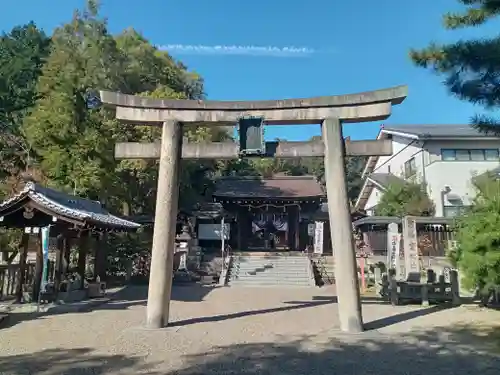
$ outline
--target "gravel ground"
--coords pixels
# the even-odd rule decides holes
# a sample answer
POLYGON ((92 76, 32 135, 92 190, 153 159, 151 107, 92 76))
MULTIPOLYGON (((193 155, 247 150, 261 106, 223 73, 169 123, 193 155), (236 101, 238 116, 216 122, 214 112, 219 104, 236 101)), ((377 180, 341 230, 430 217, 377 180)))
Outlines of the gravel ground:
POLYGON ((464 307, 446 310, 424 309, 417 307, 393 307, 374 300, 365 300, 363 307, 364 318, 368 331, 358 335, 345 335, 337 330, 338 322, 333 288, 215 288, 187 286, 174 288, 174 300, 171 306, 171 327, 160 330, 143 329, 146 288, 134 287, 124 290, 118 298, 87 312, 43 316, 35 318, 20 314, 10 320, 9 325, 0 330, 0 374, 35 374, 39 375, 72 374, 230 374, 309 374, 427 374, 500 374, 500 358, 490 352, 498 349, 488 337, 494 337, 490 322, 500 322, 500 312, 464 307))

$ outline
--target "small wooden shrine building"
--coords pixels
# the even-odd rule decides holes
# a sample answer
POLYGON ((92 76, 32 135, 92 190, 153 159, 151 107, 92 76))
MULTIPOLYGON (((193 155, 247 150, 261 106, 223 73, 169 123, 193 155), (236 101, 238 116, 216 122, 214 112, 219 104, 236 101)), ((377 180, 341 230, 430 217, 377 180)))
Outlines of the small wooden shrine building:
POLYGON ((82 198, 51 189, 29 181, 20 192, 0 204, 0 226, 7 228, 18 228, 24 231, 21 247, 19 251, 19 266, 16 277, 16 299, 21 302, 27 289, 30 289, 32 296, 36 299, 40 289, 43 267, 43 258, 41 242, 37 240, 35 273, 33 279, 33 285, 26 285, 26 261, 28 253, 30 236, 40 237, 41 233, 41 228, 49 226, 49 237, 56 240, 56 249, 54 281, 53 286, 56 294, 60 291, 60 287, 70 272, 70 250, 74 241, 79 241, 78 265, 76 269, 76 273, 81 281, 80 288, 84 286, 86 263, 87 256, 91 251, 89 239, 93 238, 101 241, 97 242, 93 253, 95 261, 93 278, 104 280, 106 273, 106 262, 105 237, 108 232, 137 230, 142 225, 116 216, 109 213, 100 202, 82 198))
POLYGON ((283 251, 303 251, 310 243, 311 237, 308 233, 308 224, 312 222, 312 215, 319 210, 321 204, 325 199, 325 195, 321 186, 314 176, 277 176, 270 178, 252 177, 228 177, 219 179, 216 183, 213 195, 213 201, 221 204, 225 212, 230 214, 233 218, 230 227, 230 235, 229 242, 232 248, 239 251, 254 251, 258 252, 283 251))
MULTIPOLYGON (((449 241, 454 241, 455 235, 455 223, 454 218, 444 217, 415 217, 417 233, 417 245, 422 256, 439 257, 446 257, 446 248, 449 248, 449 241)), ((387 253, 387 247, 388 228, 389 224, 394 223, 398 225, 398 232, 402 234, 402 219, 399 217, 377 216, 366 216, 353 222, 353 226, 357 228, 362 233, 364 241, 369 250, 375 257, 378 256, 384 257, 387 253)), ((401 243, 400 248, 403 249, 403 239, 401 236, 401 243)))

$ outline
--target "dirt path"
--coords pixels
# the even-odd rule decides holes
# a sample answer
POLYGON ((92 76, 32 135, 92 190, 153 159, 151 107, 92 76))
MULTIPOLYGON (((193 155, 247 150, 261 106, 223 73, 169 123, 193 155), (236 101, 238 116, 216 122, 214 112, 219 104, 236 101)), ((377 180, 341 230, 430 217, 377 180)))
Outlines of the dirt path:
POLYGON ((223 288, 175 287, 171 311, 171 327, 160 330, 147 330, 143 328, 145 313, 145 288, 136 287, 126 290, 121 297, 89 312, 54 315, 22 321, 0 330, 0 374, 136 374, 140 373, 163 374, 299 374, 423 374, 427 375, 462 374, 499 374, 500 359, 486 351, 496 351, 492 322, 500 322, 500 313, 465 307, 439 311, 414 307, 392 307, 373 300, 364 301, 363 310, 365 323, 371 330, 359 335, 351 336, 339 333, 334 288, 223 288))

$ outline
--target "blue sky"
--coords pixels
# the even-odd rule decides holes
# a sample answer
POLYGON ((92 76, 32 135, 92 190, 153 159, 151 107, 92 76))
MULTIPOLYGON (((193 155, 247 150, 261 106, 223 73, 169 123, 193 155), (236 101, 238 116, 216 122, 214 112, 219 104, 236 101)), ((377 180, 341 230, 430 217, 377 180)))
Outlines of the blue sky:
MULTIPOLYGON (((134 27, 156 45, 246 46, 303 47, 316 52, 285 57, 214 53, 187 53, 176 47, 171 53, 205 78, 207 98, 233 100, 273 99, 354 93, 405 84, 409 85, 409 96, 403 104, 394 108, 393 114, 384 124, 466 124, 472 115, 480 109, 451 97, 441 83, 442 78, 428 71, 414 67, 408 57, 408 48, 424 46, 430 41, 444 42, 497 33, 498 23, 492 23, 478 29, 455 31, 445 31, 441 25, 441 16, 447 11, 463 9, 456 0, 424 0, 409 2, 399 0, 352 0, 348 1, 318 0, 306 2, 297 0, 278 1, 254 0, 249 2, 222 0, 158 0, 136 1, 102 0, 102 14, 108 18, 110 31, 116 33, 128 27, 134 27)), ((84 0, 15 0, 0 12, 0 28, 6 31, 15 25, 33 21, 47 32, 70 19, 74 8, 83 6, 84 0)), ((268 127, 267 136, 298 140, 306 139, 319 133, 319 126, 268 127)), ((357 139, 367 139, 376 137, 380 123, 345 125, 345 134, 357 139)))

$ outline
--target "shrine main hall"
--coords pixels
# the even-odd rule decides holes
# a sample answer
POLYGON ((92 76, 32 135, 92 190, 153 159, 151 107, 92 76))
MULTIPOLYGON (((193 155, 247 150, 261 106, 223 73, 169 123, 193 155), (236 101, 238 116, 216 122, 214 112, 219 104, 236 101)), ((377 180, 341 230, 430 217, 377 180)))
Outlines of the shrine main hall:
MULTIPOLYGON (((197 220, 200 245, 204 242, 209 246, 210 231, 206 229, 211 225, 215 228, 219 228, 222 216, 226 226, 227 240, 232 249, 236 251, 263 252, 288 252, 303 251, 308 248, 312 248, 314 244, 314 223, 327 221, 328 216, 325 193, 321 185, 314 176, 296 176, 276 175, 268 178, 251 176, 247 177, 226 177, 218 179, 215 184, 215 189, 212 195, 214 202, 221 208, 219 217, 208 220, 197 220)), ((322 225, 324 229, 322 244, 329 244, 329 230, 328 225, 322 225)), ((214 248, 220 247, 214 243, 214 248)))

